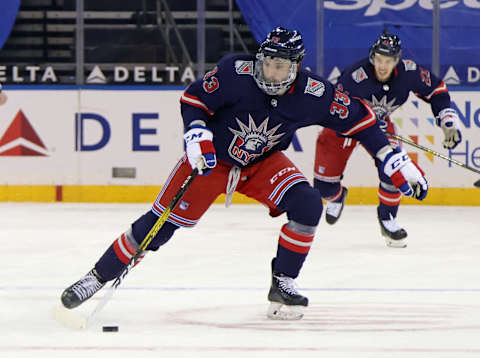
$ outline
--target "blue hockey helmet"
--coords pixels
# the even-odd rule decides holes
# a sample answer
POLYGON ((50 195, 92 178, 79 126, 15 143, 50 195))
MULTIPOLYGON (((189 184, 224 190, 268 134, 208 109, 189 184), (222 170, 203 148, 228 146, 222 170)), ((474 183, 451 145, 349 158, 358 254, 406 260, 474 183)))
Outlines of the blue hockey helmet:
POLYGON ((295 80, 297 72, 297 65, 303 60, 305 53, 305 49, 301 34, 296 30, 289 30, 282 27, 277 27, 269 33, 258 49, 256 57, 257 59, 255 67, 254 77, 259 87, 268 95, 279 95, 285 92, 295 80), (265 78, 263 71, 263 64, 266 58, 276 58, 289 60, 289 68, 288 73, 285 78, 278 82, 273 81, 265 78))
POLYGON ((375 53, 377 53, 385 56, 394 57, 397 63, 401 57, 401 41, 398 36, 390 34, 385 28, 380 36, 374 43, 370 48, 369 57, 371 63, 373 64, 374 58, 375 53))
POLYGON ((258 52, 264 54, 264 56, 279 57, 291 60, 293 62, 299 63, 303 58, 305 54, 305 50, 301 34, 296 30, 289 30, 282 27, 277 27, 267 35, 267 37, 260 46, 258 52))

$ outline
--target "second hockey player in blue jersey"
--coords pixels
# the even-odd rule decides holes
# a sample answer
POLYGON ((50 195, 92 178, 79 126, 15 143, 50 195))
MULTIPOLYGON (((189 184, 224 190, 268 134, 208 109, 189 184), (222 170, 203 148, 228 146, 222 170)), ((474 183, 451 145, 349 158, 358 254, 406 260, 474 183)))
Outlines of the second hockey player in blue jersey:
MULTIPOLYGON (((364 99, 376 113, 382 129, 397 135, 395 124, 390 119, 390 114, 407 101, 410 91, 431 105, 432 111, 437 120, 437 125, 443 130, 445 137, 443 144, 445 148, 454 149, 461 140, 458 116, 455 110, 450 107, 450 97, 445 83, 430 72, 409 59, 402 59, 400 38, 385 31, 375 42, 370 49, 369 57, 355 63, 344 70, 338 80, 337 86, 351 95, 364 99)), ((340 184, 348 160, 358 141, 338 134, 333 130, 326 128, 318 135, 314 171, 314 185, 327 202, 326 217, 327 223, 334 224, 340 217, 348 190, 340 184)), ((379 205, 377 211, 381 232, 388 246, 401 248, 406 247, 407 232, 397 223, 396 218, 401 197, 401 193, 388 175, 383 171, 381 163, 377 159, 377 164, 380 181, 378 189, 379 205)), ((396 147, 400 144, 391 138, 392 145, 396 147)))

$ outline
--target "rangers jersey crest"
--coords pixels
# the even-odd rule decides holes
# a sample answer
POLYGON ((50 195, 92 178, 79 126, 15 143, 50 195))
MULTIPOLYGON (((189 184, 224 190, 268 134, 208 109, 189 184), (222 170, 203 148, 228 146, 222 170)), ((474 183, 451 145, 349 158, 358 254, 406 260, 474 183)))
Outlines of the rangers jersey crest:
POLYGON ((364 80, 368 78, 366 72, 363 67, 361 67, 356 70, 352 72, 352 76, 353 80, 357 83, 359 83, 364 80))
POLYGON ((308 77, 308 79, 306 87, 304 93, 311 94, 317 97, 321 97, 323 94, 325 90, 325 85, 320 81, 319 80, 308 77))
POLYGON ((229 129, 234 135, 228 150, 229 156, 243 165, 247 165, 248 164, 268 151, 274 146, 280 142, 278 141, 285 133, 274 134, 281 125, 279 124, 268 131, 268 117, 257 127, 251 115, 248 115, 249 121, 248 127, 237 118, 236 121, 241 130, 236 130, 229 127, 229 129))
POLYGON ((389 101, 385 94, 381 99, 376 99, 375 95, 371 95, 371 100, 364 99, 371 107, 375 113, 379 121, 381 126, 383 125, 382 121, 394 111, 400 106, 395 104, 397 98, 394 98, 389 101))
POLYGON ((406 59, 402 59, 403 64, 404 62, 405 71, 413 71, 417 69, 417 66, 415 62, 411 60, 406 59))
POLYGON ((253 75, 253 61, 246 61, 239 60, 235 61, 235 69, 237 74, 244 74, 253 75))

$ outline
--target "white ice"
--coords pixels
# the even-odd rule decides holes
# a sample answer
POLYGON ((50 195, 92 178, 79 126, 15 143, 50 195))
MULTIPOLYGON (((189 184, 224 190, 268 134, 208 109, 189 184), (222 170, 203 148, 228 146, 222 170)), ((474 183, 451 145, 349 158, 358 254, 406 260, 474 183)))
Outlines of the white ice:
MULTIPOLYGON (((0 203, 0 238, 1 252, 0 285, 0 357, 147 357, 359 357, 480 357, 480 207, 404 206, 400 207, 399 222, 409 231, 408 247, 404 249, 387 248, 381 237, 374 206, 347 206, 340 221, 331 227, 322 219, 313 246, 297 281, 301 292, 309 297, 310 303, 303 320, 292 322, 271 321, 266 318, 267 294, 270 283, 270 260, 275 254, 279 229, 286 220, 284 216, 273 219, 268 216, 266 209, 258 205, 234 205, 228 209, 214 204, 195 229, 182 229, 157 252, 148 254, 144 261, 132 271, 98 317, 98 323, 88 330, 76 331, 63 327, 49 316, 50 309, 58 303, 62 290, 86 273, 115 238, 126 229, 132 221, 149 209, 147 204, 64 204, 0 203), (119 325, 119 333, 102 333, 102 325, 119 325)), ((100 293, 77 310, 88 312, 99 301, 100 293)))

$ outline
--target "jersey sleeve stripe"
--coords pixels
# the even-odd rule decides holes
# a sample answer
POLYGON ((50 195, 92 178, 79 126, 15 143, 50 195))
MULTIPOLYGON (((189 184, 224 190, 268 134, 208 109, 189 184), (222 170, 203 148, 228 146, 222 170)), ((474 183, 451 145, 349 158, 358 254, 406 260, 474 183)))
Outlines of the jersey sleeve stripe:
POLYGON ((189 93, 184 92, 180 100, 183 103, 194 106, 200 108, 205 111, 208 115, 212 116, 214 113, 214 111, 210 110, 198 97, 187 94, 189 93))
POLYGON ((436 87, 429 95, 425 97, 426 100, 430 100, 432 96, 436 95, 440 93, 444 93, 448 91, 446 84, 442 81, 439 86, 436 87))
POLYGON ((368 112, 368 114, 363 118, 353 127, 347 131, 340 134, 344 135, 348 135, 347 136, 355 134, 373 125, 376 121, 376 117, 374 112, 368 104, 362 100, 360 98, 360 102, 364 105, 368 112))

